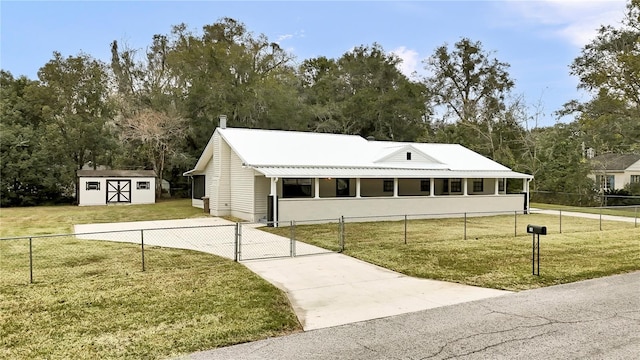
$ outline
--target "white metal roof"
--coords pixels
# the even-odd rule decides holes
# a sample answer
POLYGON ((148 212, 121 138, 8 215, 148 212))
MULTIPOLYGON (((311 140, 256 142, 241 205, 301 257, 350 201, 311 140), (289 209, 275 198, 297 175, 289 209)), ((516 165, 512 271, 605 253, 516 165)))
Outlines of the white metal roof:
MULTIPOLYGON (((269 177, 439 177, 532 178, 530 175, 517 173, 496 162, 457 144, 416 143, 367 140, 357 135, 348 135, 272 130, 229 128, 219 128, 215 130, 241 159, 244 165, 253 168, 269 177), (410 161, 403 157, 405 152, 417 153, 410 161)), ((184 174, 188 175, 204 171, 206 164, 213 155, 212 141, 210 141, 194 169, 184 174)))

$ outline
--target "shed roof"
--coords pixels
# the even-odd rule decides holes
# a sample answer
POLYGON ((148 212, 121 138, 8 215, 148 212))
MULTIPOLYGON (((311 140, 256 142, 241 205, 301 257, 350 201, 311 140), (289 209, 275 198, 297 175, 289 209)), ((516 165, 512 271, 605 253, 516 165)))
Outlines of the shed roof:
MULTIPOLYGON (((223 138, 240 158, 245 166, 251 167, 269 177, 335 177, 339 176, 360 177, 425 177, 430 176, 451 177, 455 171, 460 177, 470 177, 474 172, 479 177, 505 177, 532 178, 532 176, 513 172, 508 168, 469 149, 457 144, 417 143, 367 140, 357 135, 349 135, 272 130, 229 128, 215 130, 223 138), (413 160, 393 160, 399 158, 393 155, 405 152, 420 152, 413 160), (481 172, 492 176, 480 176, 481 172)), ((194 169, 185 175, 202 172, 213 155, 213 143, 211 139, 194 169)))
POLYGON ((155 172, 152 170, 77 170, 77 177, 155 177, 155 172))
POLYGON ((593 169, 603 171, 607 170, 610 171, 623 171, 627 169, 640 160, 640 154, 624 154, 608 153, 593 157, 590 161, 593 169))

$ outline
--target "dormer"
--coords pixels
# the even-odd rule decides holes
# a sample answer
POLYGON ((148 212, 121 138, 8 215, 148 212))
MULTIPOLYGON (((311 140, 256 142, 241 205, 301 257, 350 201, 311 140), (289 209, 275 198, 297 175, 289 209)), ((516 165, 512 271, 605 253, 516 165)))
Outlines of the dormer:
POLYGON ((432 164, 442 164, 442 163, 421 151, 411 145, 407 145, 389 149, 391 151, 375 161, 375 163, 419 163, 423 164, 427 163, 432 164))

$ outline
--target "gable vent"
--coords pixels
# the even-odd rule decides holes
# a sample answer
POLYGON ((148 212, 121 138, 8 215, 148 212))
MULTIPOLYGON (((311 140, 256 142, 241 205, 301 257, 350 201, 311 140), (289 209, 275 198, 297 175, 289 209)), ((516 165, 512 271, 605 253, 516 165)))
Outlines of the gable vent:
POLYGON ((411 160, 412 156, 411 152, 406 152, 406 160, 411 160))

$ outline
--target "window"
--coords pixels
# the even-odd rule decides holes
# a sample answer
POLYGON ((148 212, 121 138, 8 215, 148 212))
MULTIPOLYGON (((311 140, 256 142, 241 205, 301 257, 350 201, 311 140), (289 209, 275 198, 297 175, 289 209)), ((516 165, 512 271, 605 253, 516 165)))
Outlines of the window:
POLYGON ((422 179, 420 182, 420 191, 423 192, 429 192, 430 190, 430 179, 422 179))
POLYGON ((473 182, 473 192, 483 192, 483 186, 484 182, 483 179, 474 179, 473 182))
POLYGON ((94 181, 90 181, 86 183, 86 190, 100 190, 100 182, 94 181))
POLYGON ((283 198, 292 198, 311 197, 312 193, 311 184, 311 179, 307 178, 292 178, 288 179, 282 179, 283 189, 283 198))
POLYGON ((393 192, 394 190, 394 181, 392 180, 384 180, 383 183, 383 191, 386 192, 393 192))
POLYGON ((205 175, 195 175, 194 177, 193 175, 192 192, 192 198, 195 199, 201 199, 206 196, 205 195, 205 175))
POLYGON ((146 190, 150 189, 150 182, 148 181, 138 181, 136 186, 138 190, 146 190))
POLYGON ((502 179, 497 180, 499 181, 498 187, 500 192, 505 191, 505 181, 506 180, 502 179))
POLYGON ((615 188, 615 179, 613 175, 597 175, 597 176, 596 180, 599 185, 600 183, 600 188, 604 190, 610 190, 615 188))
POLYGON ((633 183, 640 183, 640 175, 631 175, 631 177, 630 182, 633 183))
POLYGON ((345 179, 340 178, 336 179, 336 196, 339 197, 346 197, 350 196, 350 179, 345 179))
POLYGON ((443 179, 443 193, 448 193, 449 191, 449 179, 443 179))
POLYGON ((451 179, 450 182, 450 192, 462 192, 462 182, 460 178, 456 178, 458 179, 451 179))

